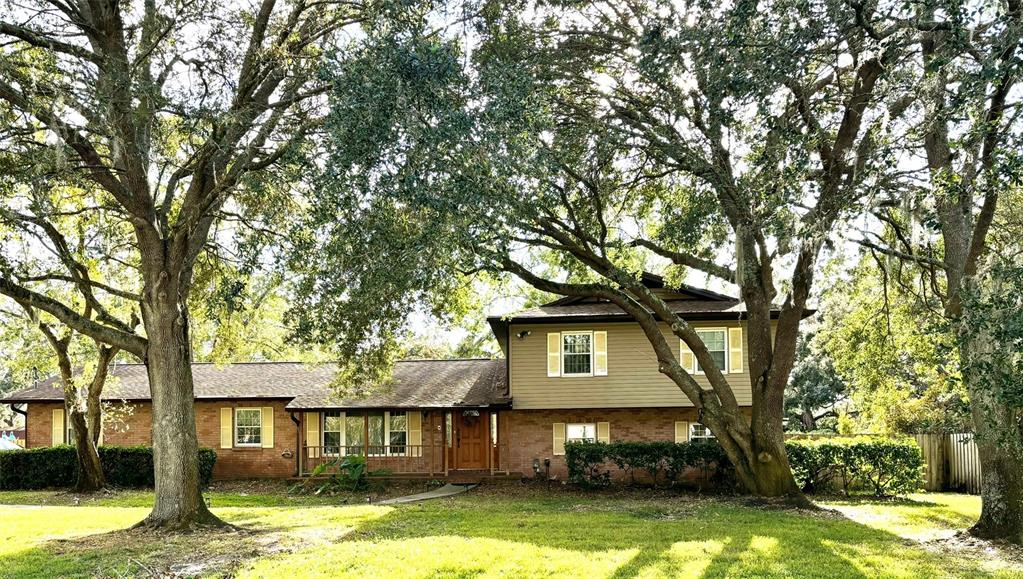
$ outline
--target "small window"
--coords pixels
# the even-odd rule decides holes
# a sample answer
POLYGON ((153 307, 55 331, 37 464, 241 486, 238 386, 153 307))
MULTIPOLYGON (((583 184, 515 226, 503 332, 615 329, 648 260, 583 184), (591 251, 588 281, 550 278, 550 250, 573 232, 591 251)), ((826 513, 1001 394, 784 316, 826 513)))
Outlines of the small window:
MULTIPOLYGON (((704 343, 719 370, 723 372, 727 372, 726 364, 727 352, 726 329, 714 329, 712 330, 697 330, 697 334, 704 343)), ((698 361, 697 362, 697 373, 703 373, 698 361)))
POLYGON ((597 442, 596 429, 596 424, 591 423, 589 424, 566 424, 566 442, 597 442))
POLYGON ((592 332, 579 332, 577 333, 562 333, 563 376, 592 376, 592 332))
POLYGON ((388 437, 389 445, 388 452, 391 454, 404 455, 406 451, 406 446, 408 443, 408 425, 407 412, 403 411, 393 411, 388 413, 388 420, 389 424, 388 437))
POLYGON ((323 454, 327 456, 337 456, 344 454, 341 449, 342 431, 344 427, 340 411, 326 411, 323 415, 323 454))
POLYGON ((261 424, 262 412, 260 408, 235 408, 235 446, 261 446, 261 424))
POLYGON ((689 440, 692 442, 703 442, 715 440, 716 437, 713 434, 704 424, 697 423, 690 424, 689 440))
POLYGON ((491 439, 491 443, 496 446, 498 442, 498 414, 495 412, 491 412, 490 417, 491 439))
POLYGON ((72 446, 76 446, 76 438, 74 432, 74 428, 69 411, 64 413, 67 418, 66 431, 66 443, 72 446))

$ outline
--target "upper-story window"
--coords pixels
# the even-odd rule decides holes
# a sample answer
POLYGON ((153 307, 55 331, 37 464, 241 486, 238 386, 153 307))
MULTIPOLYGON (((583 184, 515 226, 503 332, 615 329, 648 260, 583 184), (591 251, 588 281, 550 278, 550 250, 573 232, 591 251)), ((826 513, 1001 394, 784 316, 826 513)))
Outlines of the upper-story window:
POLYGON ((607 331, 587 331, 552 332, 547 334, 547 375, 553 377, 558 376, 571 377, 608 376, 608 342, 607 331))
MULTIPOLYGON (((724 372, 728 371, 726 366, 727 354, 727 338, 725 329, 707 329, 705 330, 697 330, 697 334, 706 346, 718 369, 724 372)), ((697 372, 703 373, 703 370, 697 360, 697 372)))
POLYGON ((562 352, 564 376, 587 376, 592 375, 592 342, 593 337, 592 332, 580 332, 572 333, 564 332, 562 336, 562 352))

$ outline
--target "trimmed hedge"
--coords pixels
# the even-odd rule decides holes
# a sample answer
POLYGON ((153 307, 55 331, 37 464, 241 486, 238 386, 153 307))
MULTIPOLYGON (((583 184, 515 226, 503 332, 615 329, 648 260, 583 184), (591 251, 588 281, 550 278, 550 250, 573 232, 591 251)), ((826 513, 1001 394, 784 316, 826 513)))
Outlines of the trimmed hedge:
MULTIPOLYGON (((16 451, 0 451, 0 490, 16 490, 71 487, 77 482, 78 468, 75 447, 68 445, 16 451)), ((149 446, 100 446, 99 451, 100 459, 108 485, 119 487, 154 487, 153 451, 149 446)), ((205 489, 210 483, 217 456, 213 449, 199 448, 200 486, 205 489)))
POLYGON ((924 461, 920 447, 912 439, 895 439, 864 437, 815 440, 793 440, 786 443, 787 454, 794 476, 805 492, 817 492, 838 486, 847 496, 854 488, 865 488, 878 497, 901 495, 921 489, 924 461))
MULTIPOLYGON (((837 486, 848 495, 852 489, 865 488, 879 497, 899 495, 918 490, 921 486, 924 461, 918 445, 911 439, 897 440, 882 438, 859 437, 849 439, 795 440, 786 442, 787 455, 796 481, 807 493, 824 491, 837 486)), ((647 481, 655 483, 676 484, 685 471, 692 468, 702 469, 722 487, 734 482, 734 471, 723 449, 715 442, 682 443, 660 442, 629 442, 597 443, 566 443, 566 458, 570 482, 586 486, 608 486, 611 481, 610 466, 615 465, 635 483, 637 473, 645 474, 647 481)))
POLYGON ((566 444, 566 458, 570 482, 586 486, 608 486, 611 481, 609 466, 613 464, 629 475, 631 481, 635 484, 637 473, 643 473, 651 481, 655 483, 663 481, 669 484, 676 484, 684 472, 691 468, 699 468, 721 483, 729 479, 732 471, 730 463, 720 445, 712 442, 693 442, 683 443, 661 442, 619 442, 605 443, 575 442, 566 444))

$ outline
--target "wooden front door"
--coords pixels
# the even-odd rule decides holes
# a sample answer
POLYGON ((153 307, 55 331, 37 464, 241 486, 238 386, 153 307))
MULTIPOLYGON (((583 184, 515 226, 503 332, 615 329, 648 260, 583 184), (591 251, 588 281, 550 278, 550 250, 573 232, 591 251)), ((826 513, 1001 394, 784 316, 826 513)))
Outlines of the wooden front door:
POLYGON ((485 412, 478 411, 456 412, 454 417, 457 423, 455 468, 465 470, 480 470, 488 467, 486 449, 487 449, 488 417, 485 412))

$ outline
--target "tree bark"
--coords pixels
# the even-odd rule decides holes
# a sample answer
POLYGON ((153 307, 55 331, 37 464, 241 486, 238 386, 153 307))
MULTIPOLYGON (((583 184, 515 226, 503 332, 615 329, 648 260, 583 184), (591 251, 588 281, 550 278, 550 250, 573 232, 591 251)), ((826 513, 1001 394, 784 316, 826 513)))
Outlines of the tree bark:
POLYGON ((984 332, 960 340, 960 350, 964 365, 964 380, 970 399, 974 430, 974 438, 978 448, 982 477, 981 483, 982 511, 979 520, 969 531, 980 538, 1005 540, 1023 545, 1023 435, 1015 407, 1000 400, 990 375, 985 375, 983 368, 989 368, 996 363, 990 351, 1000 346, 998 342, 984 332))
POLYGON ((86 414, 72 402, 68 407, 68 418, 72 427, 78 465, 78 476, 76 481, 75 490, 79 492, 94 492, 103 488, 106 483, 96 443, 87 424, 86 414))
POLYGON ((177 292, 149 291, 148 287, 142 306, 142 315, 149 342, 145 361, 152 395, 152 433, 154 460, 155 500, 153 510, 138 526, 174 531, 186 531, 199 526, 221 526, 226 525, 209 511, 200 492, 198 453, 187 308, 182 300, 168 299, 177 292))

